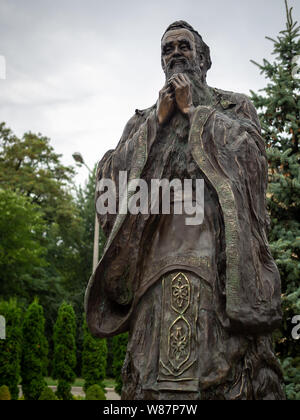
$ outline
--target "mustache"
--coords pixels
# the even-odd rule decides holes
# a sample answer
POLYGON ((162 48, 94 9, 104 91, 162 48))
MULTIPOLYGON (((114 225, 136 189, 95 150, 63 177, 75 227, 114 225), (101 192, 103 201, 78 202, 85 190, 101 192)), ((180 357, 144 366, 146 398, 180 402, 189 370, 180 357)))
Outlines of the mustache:
POLYGON ((170 69, 174 69, 172 68, 176 65, 174 64, 182 64, 186 65, 188 64, 188 60, 184 57, 174 57, 174 58, 169 61, 171 62, 169 62, 167 67, 170 69))

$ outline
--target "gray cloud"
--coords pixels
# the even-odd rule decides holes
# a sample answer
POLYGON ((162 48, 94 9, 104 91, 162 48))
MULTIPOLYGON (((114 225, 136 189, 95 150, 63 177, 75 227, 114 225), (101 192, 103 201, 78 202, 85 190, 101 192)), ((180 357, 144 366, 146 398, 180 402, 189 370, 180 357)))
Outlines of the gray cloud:
MULTIPOLYGON (((266 84, 256 67, 249 62, 251 58, 260 61, 264 58, 271 58, 272 43, 265 39, 266 35, 274 37, 285 27, 284 0, 210 0, 189 0, 185 1, 173 0, 143 2, 135 0, 130 1, 74 0, 0 0, 0 53, 7 59, 7 81, 0 80, 1 99, 0 104, 0 120, 5 122, 19 135, 28 130, 39 132, 50 137, 55 150, 63 154, 64 163, 72 163, 72 153, 77 150, 81 151, 90 167, 109 149, 115 146, 121 135, 124 125, 136 108, 146 108, 155 102, 164 79, 160 64, 160 39, 167 25, 175 20, 185 19, 198 30, 211 48, 213 66, 208 76, 208 84, 221 88, 248 93, 250 89, 257 90, 266 84)), ((300 17, 300 1, 290 0, 290 5, 294 7, 294 17, 300 17)), ((81 182, 87 175, 83 168, 77 179, 81 182)))

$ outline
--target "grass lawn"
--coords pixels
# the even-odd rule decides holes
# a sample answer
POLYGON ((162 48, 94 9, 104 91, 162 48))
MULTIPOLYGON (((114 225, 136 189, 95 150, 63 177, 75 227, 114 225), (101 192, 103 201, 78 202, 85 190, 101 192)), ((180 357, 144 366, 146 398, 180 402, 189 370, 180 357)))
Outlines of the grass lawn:
MULTIPOLYGON (((104 380, 105 387, 112 388, 114 388, 116 384, 114 380, 115 379, 108 378, 104 380)), ((76 378, 75 382, 71 385, 74 387, 83 387, 84 383, 84 379, 80 378, 76 378)), ((48 386, 57 386, 58 381, 53 379, 49 377, 45 378, 45 379, 48 386)))

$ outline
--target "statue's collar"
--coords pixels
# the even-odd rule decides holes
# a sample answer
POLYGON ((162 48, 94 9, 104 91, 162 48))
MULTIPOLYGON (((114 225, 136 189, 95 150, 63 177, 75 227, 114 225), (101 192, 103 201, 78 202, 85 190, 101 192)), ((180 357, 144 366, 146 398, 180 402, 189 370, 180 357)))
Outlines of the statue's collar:
POLYGON ((237 104, 237 102, 233 100, 232 95, 233 97, 233 93, 231 92, 222 91, 222 90, 215 88, 210 88, 213 92, 217 98, 217 103, 221 105, 221 106, 224 110, 232 108, 236 106, 237 104))

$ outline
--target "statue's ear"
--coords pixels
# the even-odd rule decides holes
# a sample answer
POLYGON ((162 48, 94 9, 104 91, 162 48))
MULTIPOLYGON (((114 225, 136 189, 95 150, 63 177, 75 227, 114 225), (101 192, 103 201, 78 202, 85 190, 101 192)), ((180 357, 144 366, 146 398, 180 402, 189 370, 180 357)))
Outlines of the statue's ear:
POLYGON ((205 72, 206 74, 208 70, 207 65, 206 57, 205 57, 204 53, 199 53, 198 56, 198 61, 199 65, 203 72, 204 70, 205 72))
POLYGON ((161 57, 161 65, 164 72, 165 72, 166 67, 162 56, 161 57))

